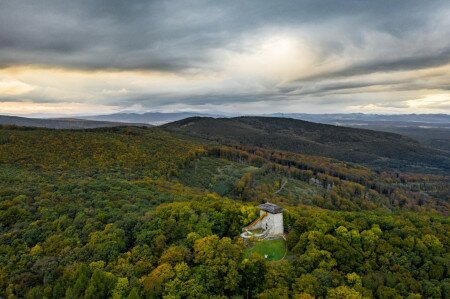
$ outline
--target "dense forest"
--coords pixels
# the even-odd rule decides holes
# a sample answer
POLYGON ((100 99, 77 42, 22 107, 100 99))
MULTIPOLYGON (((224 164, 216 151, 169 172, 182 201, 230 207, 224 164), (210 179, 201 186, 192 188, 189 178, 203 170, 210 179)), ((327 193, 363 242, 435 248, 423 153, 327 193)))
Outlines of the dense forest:
POLYGON ((245 142, 223 144, 220 140, 203 139, 161 128, 124 127, 81 130, 54 130, 5 126, 0 128, 0 297, 9 298, 450 298, 450 183, 445 164, 436 173, 430 173, 428 166, 413 172, 374 168, 368 163, 357 164, 335 157, 314 155, 245 142), (272 260, 250 250, 253 245, 239 237, 243 227, 252 222, 258 215, 257 205, 267 200, 284 207, 285 255, 281 260, 272 260))
POLYGON ((423 172, 439 174, 448 174, 450 170, 450 152, 425 146, 417 141, 398 134, 361 129, 309 122, 295 119, 271 117, 263 117, 245 116, 247 117, 226 118, 192 117, 164 125, 166 129, 188 135, 215 140, 221 143, 246 145, 311 155, 318 155, 366 165, 380 170, 387 169, 411 172, 423 172))

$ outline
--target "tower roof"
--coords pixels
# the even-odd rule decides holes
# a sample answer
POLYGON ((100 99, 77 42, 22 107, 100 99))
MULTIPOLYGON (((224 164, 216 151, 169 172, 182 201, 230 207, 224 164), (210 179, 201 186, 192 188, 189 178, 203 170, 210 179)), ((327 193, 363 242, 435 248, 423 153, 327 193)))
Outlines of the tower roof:
POLYGON ((258 208, 264 211, 274 214, 282 213, 283 212, 283 208, 275 204, 274 204, 267 202, 266 203, 258 205, 258 208))

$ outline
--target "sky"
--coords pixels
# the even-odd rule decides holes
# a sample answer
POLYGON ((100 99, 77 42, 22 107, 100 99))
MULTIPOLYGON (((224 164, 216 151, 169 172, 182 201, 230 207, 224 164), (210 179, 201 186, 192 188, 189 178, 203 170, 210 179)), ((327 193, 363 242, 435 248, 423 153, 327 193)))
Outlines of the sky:
POLYGON ((389 1, 356 0, 236 1, 199 1, 39 0, 0 0, 0 114, 53 116, 60 115, 89 115, 128 112, 158 111, 162 112, 191 111, 214 113, 256 114, 282 112, 287 113, 450 113, 450 1, 403 0, 389 1))

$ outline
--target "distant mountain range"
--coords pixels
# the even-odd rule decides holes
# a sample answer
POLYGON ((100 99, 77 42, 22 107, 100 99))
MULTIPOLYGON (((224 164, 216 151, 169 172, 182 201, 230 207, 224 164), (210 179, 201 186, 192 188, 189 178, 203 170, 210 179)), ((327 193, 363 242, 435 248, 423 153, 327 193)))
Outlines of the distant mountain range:
POLYGON ((289 118, 265 117, 208 118, 200 117, 193 117, 164 125, 161 127, 167 130, 195 137, 203 138, 227 144, 256 147, 300 153, 304 154, 324 156, 350 162, 358 163, 381 169, 395 169, 403 171, 415 171, 415 170, 450 173, 450 153, 425 146, 415 140, 398 134, 316 123, 289 118))
POLYGON ((336 124, 345 123, 367 122, 372 123, 386 122, 401 123, 399 122, 410 123, 431 124, 435 126, 443 126, 450 127, 450 115, 444 114, 395 114, 393 115, 377 114, 351 113, 347 114, 315 114, 293 113, 273 113, 266 116, 277 117, 282 117, 306 120, 321 123, 332 123, 336 124))
POLYGON ((354 113, 352 114, 272 114, 269 116, 281 117, 285 117, 321 123, 380 131, 396 133, 413 138, 429 146, 450 152, 450 115, 442 114, 416 114, 394 115, 384 115, 370 114, 354 113))
POLYGON ((152 112, 148 112, 144 113, 118 113, 106 115, 88 116, 84 116, 80 118, 85 119, 100 121, 120 122, 137 123, 144 123, 154 125, 159 125, 191 117, 199 116, 206 117, 224 117, 227 115, 217 114, 209 114, 194 112, 176 112, 172 113, 152 112))
POLYGON ((130 125, 151 126, 149 124, 127 123, 121 122, 99 121, 82 119, 72 118, 45 119, 41 118, 30 118, 11 116, 0 116, 0 125, 12 125, 16 126, 39 127, 43 128, 64 129, 84 129, 106 127, 110 127, 125 126, 130 125))
MULTIPOLYGON (((342 126, 360 128, 401 134, 415 139, 429 146, 450 152, 450 115, 442 114, 406 114, 394 115, 372 114, 355 113, 345 114, 315 114, 293 113, 286 114, 280 113, 261 115, 262 116, 298 119, 312 122, 342 126)), ((102 121, 123 122, 136 123, 145 123, 155 125, 161 125, 167 123, 184 119, 190 117, 230 117, 229 115, 219 114, 208 114, 196 112, 162 113, 158 112, 149 112, 141 114, 133 113, 120 113, 108 115, 90 116, 81 118, 102 121)))
MULTIPOLYGON (((287 114, 283 113, 252 115, 250 116, 264 116, 273 117, 292 118, 321 123, 326 123, 338 125, 350 125, 358 126, 383 124, 387 123, 397 125, 405 124, 417 126, 445 127, 450 128, 450 115, 442 114, 406 114, 394 115, 372 114, 355 113, 345 114, 315 114, 293 113, 287 114)), ((221 113, 182 112, 165 113, 161 112, 148 112, 144 113, 118 113, 106 115, 85 116, 78 118, 91 120, 104 121, 138 123, 145 123, 157 125, 175 121, 190 117, 236 117, 241 115, 229 115, 221 113)))
MULTIPOLYGON (((367 129, 378 131, 389 132, 395 133, 410 137, 428 146, 445 151, 450 152, 450 115, 444 114, 406 114, 394 115, 372 114, 355 113, 345 114, 333 114, 275 113, 261 116, 284 118, 289 118, 339 126, 367 129)), ((145 113, 119 113, 106 115, 86 116, 82 116, 75 118, 58 118, 54 119, 28 118, 9 116, 0 116, 0 124, 66 129, 81 129, 101 127, 108 127, 128 125, 137 125, 141 126, 154 125, 160 125, 192 117, 212 117, 216 118, 235 117, 219 113, 215 114, 210 114, 198 112, 176 112, 172 113, 154 112, 147 112, 145 113)))

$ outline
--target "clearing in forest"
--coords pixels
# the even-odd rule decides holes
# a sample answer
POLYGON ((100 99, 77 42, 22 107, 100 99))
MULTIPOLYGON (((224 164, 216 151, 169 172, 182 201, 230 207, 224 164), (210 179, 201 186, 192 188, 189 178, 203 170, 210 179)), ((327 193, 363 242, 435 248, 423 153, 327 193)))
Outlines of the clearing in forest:
POLYGON ((252 253, 256 253, 264 257, 268 260, 273 261, 277 261, 283 259, 285 255, 286 251, 286 245, 284 239, 276 239, 274 240, 268 240, 256 241, 246 252, 246 256, 250 256, 252 253))

